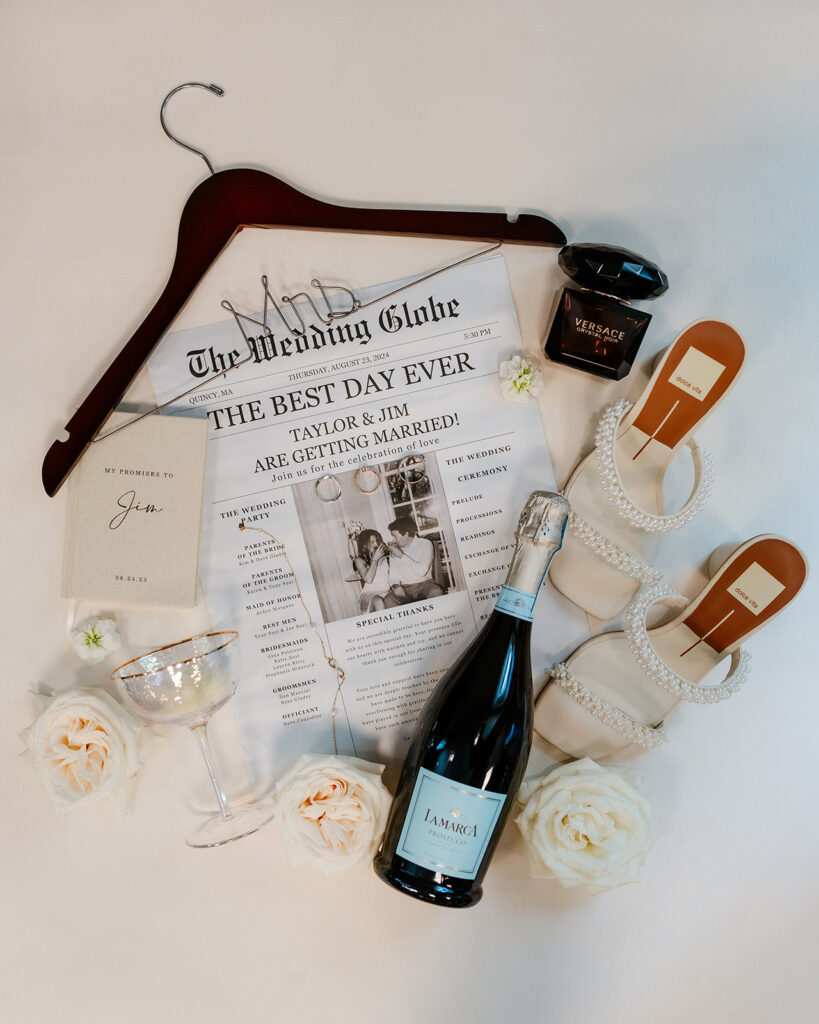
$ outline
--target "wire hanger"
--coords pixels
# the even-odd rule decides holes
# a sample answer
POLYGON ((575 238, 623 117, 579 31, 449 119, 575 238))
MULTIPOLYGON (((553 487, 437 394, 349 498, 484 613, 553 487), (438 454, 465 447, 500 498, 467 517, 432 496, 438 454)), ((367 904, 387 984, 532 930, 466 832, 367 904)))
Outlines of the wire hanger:
POLYGON ((85 449, 122 398, 130 384, 215 259, 236 234, 245 227, 298 228, 504 241, 561 247, 567 240, 559 227, 541 215, 525 214, 512 221, 503 213, 465 211, 360 208, 327 203, 306 194, 269 173, 248 168, 237 168, 216 172, 206 155, 173 136, 165 124, 164 114, 169 99, 182 88, 199 87, 219 96, 225 92, 219 87, 191 81, 175 88, 164 98, 159 117, 163 130, 175 143, 202 157, 211 173, 191 194, 181 214, 176 255, 166 286, 151 310, 66 425, 67 439, 52 442, 42 465, 42 480, 47 495, 54 496, 85 449))
MULTIPOLYGON (((383 301, 447 271, 495 252, 504 244, 501 240, 488 247, 467 255, 413 279, 383 294, 365 301, 360 300, 351 289, 341 285, 324 284, 317 278, 311 279, 311 287, 318 289, 326 308, 324 312, 320 311, 313 297, 306 291, 281 296, 279 301, 290 309, 293 318, 299 324, 291 323, 270 290, 267 274, 261 275, 260 280, 263 291, 263 319, 259 320, 247 314, 238 312, 230 301, 222 300, 220 306, 233 315, 246 342, 250 345, 250 340, 241 324, 242 320, 262 328, 265 335, 272 334, 267 315, 271 305, 275 311, 285 330, 290 334, 301 337, 306 335, 308 326, 297 306, 297 300, 302 299, 310 306, 316 319, 327 326, 338 320, 346 318, 361 310, 383 301), (345 309, 339 309, 333 305, 327 290, 331 288, 342 291, 348 296, 349 306, 345 309)), ((224 371, 195 386, 201 387, 222 377, 229 371, 224 371)), ((248 359, 242 359, 233 365, 230 369, 243 365, 248 359)), ((172 404, 190 392, 186 392, 165 404, 172 404)))
POLYGON ((387 299, 449 270, 497 251, 503 243, 497 242, 491 246, 463 257, 416 278, 384 294, 362 302, 352 290, 342 285, 323 284, 317 279, 312 279, 311 286, 318 289, 327 310, 322 314, 310 293, 302 292, 280 296, 280 302, 288 305, 299 326, 290 323, 269 289, 268 275, 261 275, 260 279, 264 294, 263 320, 259 320, 247 314, 239 312, 229 300, 222 300, 220 305, 233 316, 248 348, 248 354, 221 371, 209 376, 169 399, 136 415, 131 419, 109 431, 92 437, 88 443, 97 443, 170 406, 201 389, 209 387, 226 378, 228 374, 254 360, 253 342, 242 325, 243 320, 263 329, 264 336, 271 336, 272 332, 268 320, 269 304, 274 308, 286 331, 294 336, 305 337, 308 326, 296 303, 302 297, 310 306, 316 319, 326 326, 387 299), (349 298, 349 308, 340 310, 333 306, 327 292, 328 287, 345 292, 349 298))

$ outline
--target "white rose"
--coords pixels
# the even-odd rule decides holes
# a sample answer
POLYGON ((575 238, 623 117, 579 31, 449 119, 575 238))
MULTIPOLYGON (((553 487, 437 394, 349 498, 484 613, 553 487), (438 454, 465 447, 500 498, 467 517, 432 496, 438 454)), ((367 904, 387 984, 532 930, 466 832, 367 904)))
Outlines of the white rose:
POLYGON ((100 662, 109 654, 120 648, 121 642, 116 624, 114 620, 96 617, 87 620, 75 628, 72 633, 72 646, 78 656, 92 664, 100 662))
POLYGON ((283 842, 291 858, 309 863, 328 874, 340 872, 375 854, 385 826, 391 798, 381 779, 384 766, 355 758, 336 755, 302 755, 292 768, 276 784, 276 815, 283 842))
POLYGON ((584 885, 593 893, 638 880, 640 868, 655 837, 652 808, 635 773, 624 769, 604 769, 588 757, 559 767, 542 777, 524 782, 517 797, 523 807, 516 820, 526 842, 531 877, 555 878, 565 887, 584 885))
POLYGON ((505 399, 518 403, 525 402, 539 394, 542 382, 542 373, 524 357, 517 355, 510 360, 501 362, 498 369, 502 394, 505 399))
POLYGON ((68 811, 113 795, 122 814, 126 813, 142 760, 139 741, 146 727, 100 689, 72 689, 50 698, 38 717, 24 734, 29 746, 35 770, 48 795, 60 811, 68 811))

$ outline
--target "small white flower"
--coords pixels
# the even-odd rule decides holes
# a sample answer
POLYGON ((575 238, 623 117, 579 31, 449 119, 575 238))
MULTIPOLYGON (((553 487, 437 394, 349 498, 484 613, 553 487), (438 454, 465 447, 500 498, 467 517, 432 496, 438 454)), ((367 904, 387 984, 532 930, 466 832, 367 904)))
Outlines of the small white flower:
POLYGON ((510 360, 501 362, 499 366, 499 375, 503 397, 510 401, 520 403, 528 401, 532 397, 536 397, 540 391, 542 382, 542 375, 539 369, 534 366, 524 357, 517 355, 510 360))
POLYGON ((283 843, 292 860, 309 863, 328 874, 341 872, 374 855, 384 830, 391 798, 381 779, 384 766, 344 755, 301 755, 301 758, 276 784, 276 815, 283 843))
POLYGON ((110 796, 115 798, 121 814, 126 814, 142 762, 141 743, 153 733, 102 689, 76 688, 53 696, 34 695, 45 705, 38 717, 22 735, 29 747, 34 769, 48 796, 60 811, 69 811, 110 796))
POLYGON ((115 620, 94 617, 87 620, 74 629, 72 633, 72 644, 73 648, 80 658, 92 664, 100 663, 109 653, 117 651, 122 645, 115 620))
POLYGON ((592 894, 638 880, 640 868, 655 837, 652 808, 637 775, 629 770, 603 768, 587 757, 556 768, 544 776, 524 782, 517 797, 523 808, 515 820, 526 842, 530 876, 557 879, 563 887, 584 885, 592 894))

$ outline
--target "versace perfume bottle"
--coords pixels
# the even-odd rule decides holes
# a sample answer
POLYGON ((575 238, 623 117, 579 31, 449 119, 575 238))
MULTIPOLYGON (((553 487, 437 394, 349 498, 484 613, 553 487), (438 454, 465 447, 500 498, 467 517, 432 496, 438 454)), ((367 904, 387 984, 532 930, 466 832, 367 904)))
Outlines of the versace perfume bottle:
POLYGON ((630 371, 652 315, 630 307, 627 301, 653 298, 668 290, 667 276, 653 263, 630 251, 600 244, 579 243, 565 246, 558 255, 559 266, 582 290, 567 287, 563 290, 545 346, 546 355, 553 360, 609 379, 620 380, 630 371))

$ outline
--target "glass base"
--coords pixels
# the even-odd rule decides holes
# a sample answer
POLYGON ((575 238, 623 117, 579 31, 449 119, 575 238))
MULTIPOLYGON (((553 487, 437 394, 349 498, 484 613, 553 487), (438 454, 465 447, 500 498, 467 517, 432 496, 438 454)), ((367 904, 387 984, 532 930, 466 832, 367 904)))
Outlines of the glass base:
POLYGON ((231 814, 225 818, 220 814, 215 814, 185 839, 186 845, 193 848, 208 848, 220 846, 252 834, 257 831, 273 819, 275 811, 273 802, 260 801, 231 807, 231 814))

